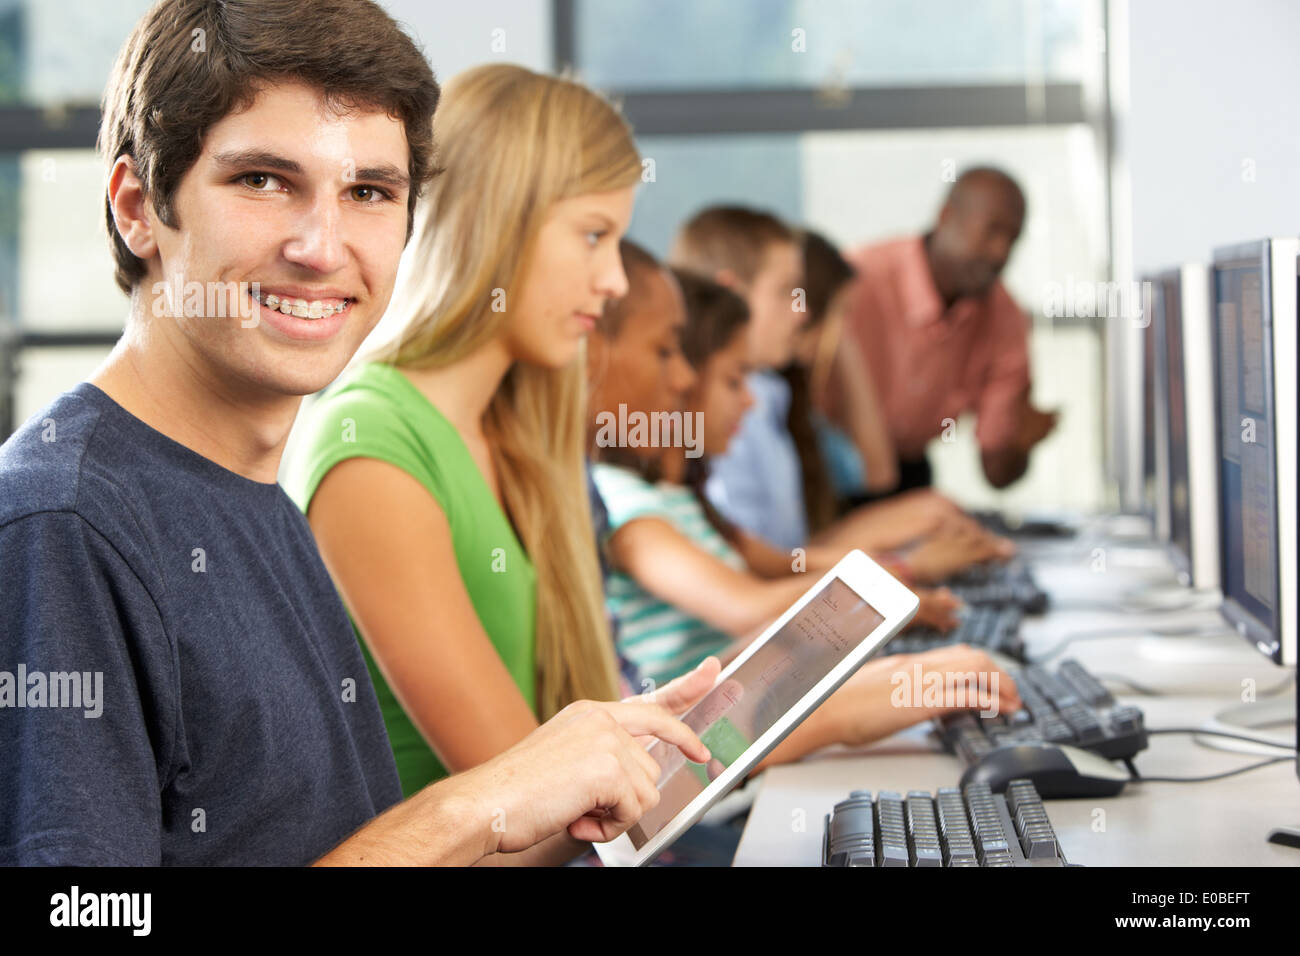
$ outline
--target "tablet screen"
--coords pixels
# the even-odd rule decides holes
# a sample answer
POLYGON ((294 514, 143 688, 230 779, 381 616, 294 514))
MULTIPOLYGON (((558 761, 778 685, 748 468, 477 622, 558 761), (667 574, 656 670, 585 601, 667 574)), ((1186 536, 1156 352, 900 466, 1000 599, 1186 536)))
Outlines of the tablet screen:
POLYGON ((649 751, 662 767, 658 785, 662 800, 628 831, 629 839, 638 851, 815 686, 885 620, 881 614, 838 577, 833 579, 782 627, 682 718, 700 737, 713 755, 708 765, 691 762, 674 746, 658 742, 649 751))

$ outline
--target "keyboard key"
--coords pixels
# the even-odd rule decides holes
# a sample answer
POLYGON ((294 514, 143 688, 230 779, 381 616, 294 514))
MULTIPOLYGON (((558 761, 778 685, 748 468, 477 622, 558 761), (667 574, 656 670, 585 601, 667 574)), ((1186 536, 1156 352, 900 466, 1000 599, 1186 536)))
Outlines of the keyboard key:
POLYGON ((895 866, 1006 867, 1065 863, 1041 799, 1028 780, 1011 781, 1005 797, 993 795, 986 785, 970 785, 964 793, 954 788, 941 788, 934 796, 924 791, 909 791, 905 797, 890 791, 881 792, 873 802, 870 791, 855 791, 837 805, 826 821, 824 865, 831 866, 895 866))
POLYGON ((903 801, 896 792, 885 791, 878 795, 876 806, 879 837, 878 861, 881 866, 909 866, 910 856, 907 838, 903 801))

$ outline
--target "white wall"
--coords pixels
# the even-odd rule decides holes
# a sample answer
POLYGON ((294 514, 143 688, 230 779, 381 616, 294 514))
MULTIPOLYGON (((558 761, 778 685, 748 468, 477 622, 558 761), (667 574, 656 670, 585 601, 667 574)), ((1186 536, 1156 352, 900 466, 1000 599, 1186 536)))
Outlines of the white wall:
POLYGON ((1133 267, 1137 273, 1208 258, 1214 247, 1274 235, 1294 235, 1300 232, 1300 57, 1295 49, 1300 32, 1300 4, 1292 0, 1133 0, 1128 5, 1129 47, 1129 114, 1121 120, 1131 188, 1133 267))
MULTIPOLYGON (((1271 236, 1300 234, 1300 60, 1295 53, 1295 37, 1300 34, 1300 4, 1292 0, 1107 0, 1112 24, 1113 202, 1114 279, 1122 282, 1183 263, 1208 261, 1215 247, 1271 236)), ((1140 496, 1141 336, 1137 328, 1113 326, 1107 361, 1110 475, 1120 481, 1120 500, 1126 508, 1135 508, 1140 496)))

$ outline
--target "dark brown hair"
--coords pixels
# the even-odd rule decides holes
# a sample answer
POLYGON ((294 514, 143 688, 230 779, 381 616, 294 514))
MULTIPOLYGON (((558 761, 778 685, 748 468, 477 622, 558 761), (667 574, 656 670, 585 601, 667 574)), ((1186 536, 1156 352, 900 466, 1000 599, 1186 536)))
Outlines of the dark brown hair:
POLYGON ((836 247, 821 234, 807 229, 801 233, 802 243, 805 298, 807 309, 805 328, 812 327, 824 320, 831 303, 840 289, 855 277, 855 269, 844 258, 836 247))
POLYGON ((669 257, 669 264, 711 277, 724 270, 729 270, 745 283, 751 283, 760 270, 764 253, 771 244, 778 242, 798 243, 798 235, 773 214, 740 206, 713 206, 696 213, 678 232, 669 257))
MULTIPOLYGON (((821 452, 813 419, 814 410, 809 369, 795 361, 780 372, 789 385, 791 398, 787 416, 787 427, 798 455, 804 492, 804 505, 810 533, 814 534, 833 523, 839 508, 827 466, 821 452)), ((855 271, 832 243, 819 233, 805 230, 802 234, 804 280, 808 316, 805 329, 815 327, 822 323, 837 292, 853 279, 855 271)))
POLYGON ((623 267, 628 283, 628 291, 620 298, 608 300, 597 323, 598 332, 610 340, 618 336, 637 296, 644 291, 643 282, 663 268, 658 260, 647 250, 628 239, 620 239, 619 248, 623 267))
MULTIPOLYGON (((682 336, 682 352, 695 370, 702 375, 709 359, 732 343, 738 334, 743 334, 750 316, 746 301, 731 290, 703 276, 681 269, 674 269, 673 273, 681 288, 686 308, 686 322, 682 336)), ((685 484, 694 492, 708 521, 725 538, 734 544, 739 537, 738 529, 719 512, 705 494, 704 487, 710 474, 707 454, 696 458, 686 460, 685 484)))
MULTIPOLYGON (((432 119, 440 92, 432 70, 416 44, 383 9, 369 0, 160 0, 138 23, 118 55, 104 94, 98 147, 110 166, 122 153, 133 157, 136 172, 161 221, 177 228, 174 195, 181 180, 200 155, 205 131, 230 113, 249 107, 262 87, 278 81, 299 81, 322 91, 332 107, 342 111, 357 108, 382 110, 403 123, 409 148, 408 240, 417 198, 434 173, 432 119)), ((146 273, 146 264, 130 251, 116 229, 111 206, 106 195, 105 212, 118 285, 129 294, 146 273)))
MULTIPOLYGON (((628 281, 628 291, 621 297, 607 301, 597 324, 596 333, 611 342, 619 336, 629 315, 635 310, 638 300, 646 293, 646 279, 664 268, 654 255, 639 245, 625 238, 620 240, 619 249, 624 271, 628 281)), ((644 480, 653 484, 662 479, 661 464, 657 457, 648 458, 638 455, 630 449, 617 446, 602 446, 592 443, 589 448, 589 458, 593 461, 625 468, 637 474, 644 480)))
POLYGON ((684 269, 673 268, 672 272, 682 292, 686 314, 681 343, 683 352, 688 362, 700 373, 711 356, 728 346, 737 334, 744 329, 750 317, 747 303, 738 294, 706 277, 684 269))

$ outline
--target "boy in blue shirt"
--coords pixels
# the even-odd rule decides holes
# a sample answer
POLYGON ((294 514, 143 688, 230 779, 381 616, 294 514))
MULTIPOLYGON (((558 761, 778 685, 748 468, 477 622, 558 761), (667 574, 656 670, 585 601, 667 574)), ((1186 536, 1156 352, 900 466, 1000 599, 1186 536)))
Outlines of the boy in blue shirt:
POLYGON ((367 0, 163 0, 140 21, 119 57, 105 95, 100 147, 110 164, 104 209, 120 287, 132 297, 125 334, 95 375, 47 405, 0 447, 0 680, 0 865, 406 863, 530 862, 530 849, 564 831, 579 840, 610 840, 657 802, 657 768, 638 736, 655 735, 704 760, 708 750, 672 716, 711 686, 717 662, 650 702, 577 702, 498 758, 401 801, 396 769, 354 633, 301 513, 275 481, 280 457, 302 397, 333 381, 388 305, 416 198, 433 173, 431 119, 440 91, 422 54, 385 12, 367 0))

